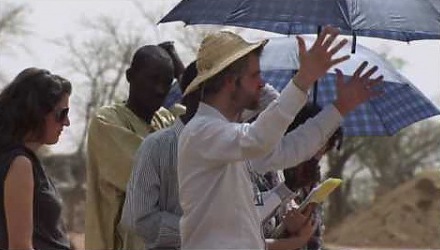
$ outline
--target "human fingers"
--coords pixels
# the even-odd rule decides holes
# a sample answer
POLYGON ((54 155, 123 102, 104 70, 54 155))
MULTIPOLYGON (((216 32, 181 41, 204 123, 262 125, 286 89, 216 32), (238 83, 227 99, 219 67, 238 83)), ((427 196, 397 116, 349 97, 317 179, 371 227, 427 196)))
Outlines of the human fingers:
POLYGON ((309 234, 306 232, 312 231, 314 227, 314 223, 315 225, 316 223, 314 219, 311 218, 313 217, 308 217, 306 221, 304 221, 304 222, 300 228, 299 227, 300 234, 302 233, 309 234))
POLYGON ((306 53, 306 47, 305 43, 304 38, 303 38, 300 36, 296 36, 297 42, 298 42, 299 54, 302 55, 306 53))
POLYGON ((337 53, 340 49, 348 43, 348 40, 346 39, 342 39, 342 40, 338 42, 338 44, 333 47, 333 48, 329 50, 329 54, 330 52, 332 56, 333 55, 337 53))
POLYGON ((284 215, 285 218, 293 217, 297 217, 298 215, 302 215, 301 214, 298 210, 298 209, 293 208, 293 209, 287 211, 284 215))
POLYGON ((339 35, 340 31, 339 29, 331 26, 325 26, 324 28, 318 36, 317 41, 316 39, 315 44, 320 46, 324 46, 327 44, 331 44, 332 41, 339 35), (331 43, 326 43, 326 41, 328 41, 331 43), (329 36, 328 38, 326 37, 329 36), (330 42, 329 40, 330 38, 330 42))
POLYGON ((362 75, 361 79, 364 80, 368 80, 376 71, 377 73, 378 68, 377 66, 373 66, 375 67, 371 67, 364 75, 362 75))
POLYGON ((385 76, 381 75, 379 76, 374 79, 370 80, 368 84, 370 88, 380 84, 383 82, 384 77, 385 76))
POLYGON ((310 217, 316 207, 316 204, 315 203, 311 203, 309 204, 308 204, 302 213, 302 215, 306 217, 310 217))
POLYGON ((359 68, 357 68, 352 76, 352 79, 355 79, 360 78, 361 73, 363 72, 368 65, 368 62, 367 61, 363 61, 360 66, 357 67, 359 68))
POLYGON ((332 59, 330 63, 331 66, 329 67, 331 67, 344 61, 348 60, 350 57, 350 55, 346 55, 335 59, 332 59))
POLYGON ((326 26, 320 33, 312 46, 312 49, 315 48, 324 46, 324 41, 338 35, 339 33, 339 29, 330 26, 326 26), (329 36, 329 38, 326 37, 329 36))
POLYGON ((383 94, 384 93, 381 89, 375 88, 375 86, 380 85, 383 81, 383 77, 382 75, 374 79, 369 81, 365 86, 369 92, 369 97, 372 98, 377 97, 383 94))
POLYGON ((333 43, 336 39, 339 34, 339 29, 337 29, 333 31, 329 31, 329 34, 328 34, 323 42, 322 46, 327 50, 333 43))
POLYGON ((340 89, 341 85, 345 84, 344 83, 344 78, 343 74, 341 70, 336 68, 335 70, 336 76, 336 85, 337 89, 340 89))

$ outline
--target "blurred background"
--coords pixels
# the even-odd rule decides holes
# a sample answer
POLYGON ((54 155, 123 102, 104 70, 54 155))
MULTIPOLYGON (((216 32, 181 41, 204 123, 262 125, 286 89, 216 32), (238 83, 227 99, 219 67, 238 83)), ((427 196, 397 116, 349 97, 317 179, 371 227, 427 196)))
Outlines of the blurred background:
MULTIPOLYGON (((55 180, 64 200, 64 215, 69 230, 78 247, 82 248, 82 234, 84 230, 85 174, 86 165, 85 150, 86 129, 90 117, 96 108, 116 100, 122 100, 126 97, 127 85, 124 74, 133 53, 139 46, 172 40, 185 64, 193 60, 201 40, 206 34, 223 27, 201 25, 184 27, 183 23, 155 24, 179 1, 173 0, 100 0, 79 1, 73 0, 56 1, 30 0, 0 0, 0 88, 11 81, 22 69, 32 66, 48 69, 52 72, 64 76, 72 82, 74 91, 71 100, 71 127, 65 131, 57 145, 44 148, 40 153, 48 172, 55 180)), ((336 190, 325 204, 326 240, 329 248, 341 246, 362 247, 411 248, 440 248, 440 120, 438 116, 414 124, 391 137, 345 137, 342 150, 329 153, 322 162, 324 176, 341 177, 344 181, 342 187, 336 190)), ((389 61, 438 107, 440 103, 440 41, 418 41, 407 43, 358 37, 358 43, 376 51, 389 61)), ((277 36, 277 34, 240 28, 229 28, 251 40, 277 36)))

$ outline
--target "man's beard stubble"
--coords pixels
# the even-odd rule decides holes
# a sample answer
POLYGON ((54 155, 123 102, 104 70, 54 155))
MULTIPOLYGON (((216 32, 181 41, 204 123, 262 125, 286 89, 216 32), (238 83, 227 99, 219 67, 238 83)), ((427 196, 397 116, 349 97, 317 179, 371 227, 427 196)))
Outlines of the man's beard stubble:
POLYGON ((260 107, 260 103, 261 91, 258 91, 258 96, 254 98, 249 92, 246 92, 243 88, 243 86, 239 78, 235 83, 236 87, 235 91, 232 94, 232 100, 238 103, 242 102, 241 98, 247 98, 247 99, 243 106, 243 109, 254 111, 258 110, 260 107), (239 93, 244 93, 244 96, 243 94, 239 93))

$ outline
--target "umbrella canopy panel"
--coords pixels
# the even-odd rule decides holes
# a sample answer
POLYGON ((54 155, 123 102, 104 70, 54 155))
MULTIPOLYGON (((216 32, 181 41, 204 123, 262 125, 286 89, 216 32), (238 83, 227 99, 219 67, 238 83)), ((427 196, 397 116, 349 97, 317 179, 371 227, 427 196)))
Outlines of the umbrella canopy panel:
MULTIPOLYGON (((393 135, 401 129, 423 119, 440 114, 439 109, 389 63, 375 52, 359 44, 357 52, 347 61, 336 65, 344 74, 347 79, 363 61, 368 61, 371 65, 376 65, 380 68, 373 77, 382 74, 384 78, 384 83, 378 87, 383 92, 381 96, 374 98, 358 107, 347 116, 343 122, 344 133, 349 136, 376 136, 393 135)), ((263 79, 280 91, 284 88, 299 67, 297 40, 293 38, 273 38, 264 48, 260 61, 263 79)), ((336 76, 332 68, 324 78, 320 78, 317 93, 317 103, 323 106, 333 102, 336 98, 336 76)), ((349 53, 349 46, 345 45, 336 57, 349 53)), ((315 38, 309 37, 304 37, 308 48, 313 44, 315 38)))
POLYGON ((183 0, 159 22, 183 21, 187 24, 212 24, 238 26, 258 29, 285 34, 316 34, 319 26, 330 25, 341 28, 343 34, 349 34, 405 41, 424 39, 440 39, 440 0, 273 0, 269 1, 265 0, 183 0))
MULTIPOLYGON (((345 136, 382 136, 393 135, 403 128, 421 120, 440 114, 440 111, 418 90, 410 84, 405 84, 390 82, 384 82, 381 88, 384 93, 381 97, 375 98, 359 106, 345 117, 342 125, 345 136)), ((327 105, 333 102, 336 98, 336 89, 335 82, 337 77, 333 74, 329 74, 320 79, 319 83, 317 103, 321 106, 327 105)), ((287 84, 294 74, 296 70, 272 70, 266 71, 262 70, 262 78, 280 91, 287 84)), ((311 95, 309 95, 311 101, 311 95)))

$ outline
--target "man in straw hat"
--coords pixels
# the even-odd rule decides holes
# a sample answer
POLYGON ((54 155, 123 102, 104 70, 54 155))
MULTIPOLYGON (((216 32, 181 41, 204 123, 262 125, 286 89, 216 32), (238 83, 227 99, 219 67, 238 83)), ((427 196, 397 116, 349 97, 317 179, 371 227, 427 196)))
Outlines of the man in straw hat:
MULTIPOLYGON (((155 132, 144 139, 135 156, 132 174, 127 186, 126 196, 120 224, 143 238, 147 249, 180 249, 180 237, 179 222, 182 212, 178 197, 177 164, 177 150, 178 138, 184 126, 196 113, 200 100, 200 89, 184 96, 181 103, 186 107, 186 112, 177 118, 172 126, 155 132)), ((280 93, 267 83, 262 90, 259 102, 259 110, 247 110, 242 114, 241 119, 250 119, 254 117, 272 101, 278 97, 280 93)), ((188 85, 197 76, 196 62, 192 61, 186 68, 179 83, 181 91, 184 92, 188 85)))
POLYGON ((264 240, 258 214, 254 204, 252 186, 247 166, 252 166, 253 170, 261 172, 286 168, 306 160, 314 155, 325 143, 330 135, 338 128, 343 116, 365 101, 380 94, 370 88, 382 81, 382 77, 370 79, 371 75, 376 72, 377 66, 364 73, 368 63, 363 63, 346 83, 341 71, 337 70, 338 99, 319 114, 302 126, 283 137, 284 132, 306 101, 306 93, 316 80, 326 74, 330 67, 348 59, 349 57, 332 58, 347 41, 342 39, 333 46, 339 33, 338 29, 326 27, 318 37, 311 49, 306 51, 304 40, 298 36, 300 59, 300 67, 298 72, 277 98, 251 123, 236 123, 242 110, 257 108, 261 89, 263 85, 260 75, 259 54, 267 40, 251 44, 231 32, 219 32, 208 36, 203 40, 197 56, 197 64, 198 74, 185 91, 185 95, 200 88, 202 98, 197 113, 184 128, 179 139, 178 150, 178 176, 180 201, 183 211, 181 222, 181 238, 182 249, 268 249, 292 249, 300 247, 307 242, 308 237, 302 237, 300 243, 294 231, 290 231, 291 237, 278 240, 264 240), (246 164, 246 160, 251 160, 251 164, 246 164))

